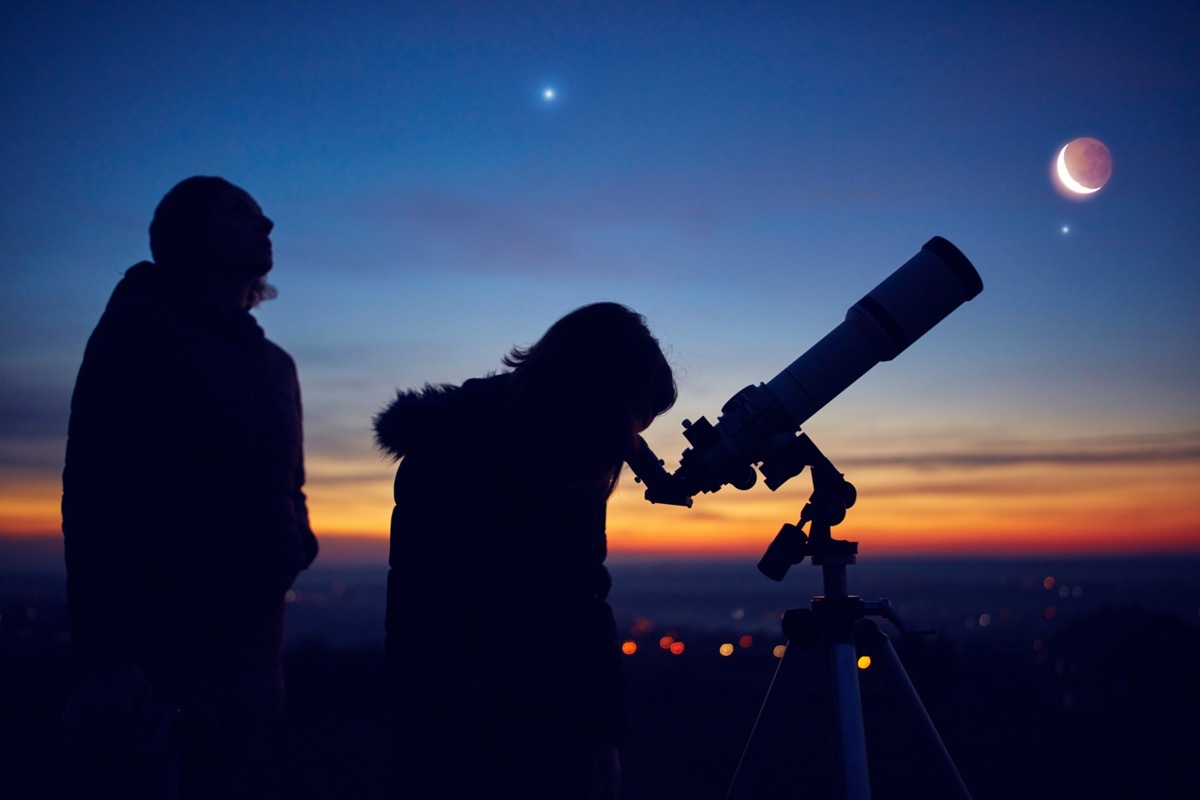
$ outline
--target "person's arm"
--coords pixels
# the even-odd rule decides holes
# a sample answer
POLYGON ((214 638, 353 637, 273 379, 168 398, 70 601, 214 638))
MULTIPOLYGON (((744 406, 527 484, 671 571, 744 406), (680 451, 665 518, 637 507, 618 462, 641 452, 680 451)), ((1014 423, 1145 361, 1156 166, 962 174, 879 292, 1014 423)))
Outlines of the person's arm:
POLYGON ((76 667, 83 671, 112 663, 136 660, 139 654, 136 607, 136 559, 134 533, 148 469, 147 459, 160 377, 155 345, 134 324, 106 315, 88 343, 72 399, 63 481, 62 511, 72 651, 76 667))
POLYGON ((150 688, 135 662, 140 653, 136 603, 136 553, 134 534, 152 425, 160 360, 155 350, 161 345, 130 324, 107 316, 95 330, 86 350, 73 396, 63 479, 62 509, 72 656, 80 681, 63 717, 63 724, 95 742, 118 745, 130 742, 136 705, 149 698, 150 688))
POLYGON ((92 668, 82 675, 61 718, 63 727, 78 734, 88 741, 107 747, 122 748, 132 745, 138 733, 135 729, 138 707, 151 698, 152 690, 138 666, 131 662, 120 662, 92 668))
POLYGON ((596 638, 594 644, 594 667, 598 680, 593 734, 596 740, 589 754, 589 800, 620 800, 621 769, 618 744, 629 737, 629 726, 624 671, 621 663, 617 629, 613 613, 607 599, 611 586, 611 577, 603 563, 607 554, 605 509, 601 509, 596 529, 593 533, 593 548, 597 561, 594 567, 594 582, 596 594, 596 638))
POLYGON ((594 745, 589 755, 588 800, 620 800, 621 768, 618 747, 614 744, 594 745))
POLYGON ((299 381, 293 365, 292 378, 295 386, 297 429, 299 440, 299 458, 295 469, 293 501, 297 523, 300 529, 304 554, 304 568, 311 566, 319 551, 318 541, 311 528, 305 494, 303 490, 306 479, 303 442, 303 409, 300 397, 299 381))

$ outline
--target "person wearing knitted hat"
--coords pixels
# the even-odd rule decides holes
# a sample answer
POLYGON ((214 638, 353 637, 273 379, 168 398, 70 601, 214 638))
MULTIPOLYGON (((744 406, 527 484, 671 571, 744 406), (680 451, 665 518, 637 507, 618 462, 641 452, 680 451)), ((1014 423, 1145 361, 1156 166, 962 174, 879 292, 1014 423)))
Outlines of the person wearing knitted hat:
POLYGON ((80 743, 92 792, 121 797, 231 797, 265 722, 279 712, 283 696, 281 657, 285 593, 318 553, 304 494, 301 399, 296 369, 290 355, 266 338, 249 310, 276 293, 264 278, 273 266, 270 234, 274 226, 248 192, 221 178, 198 176, 181 181, 161 199, 149 229, 153 262, 142 261, 125 272, 89 340, 72 397, 63 479, 62 510, 73 664, 80 678, 62 721, 80 743))

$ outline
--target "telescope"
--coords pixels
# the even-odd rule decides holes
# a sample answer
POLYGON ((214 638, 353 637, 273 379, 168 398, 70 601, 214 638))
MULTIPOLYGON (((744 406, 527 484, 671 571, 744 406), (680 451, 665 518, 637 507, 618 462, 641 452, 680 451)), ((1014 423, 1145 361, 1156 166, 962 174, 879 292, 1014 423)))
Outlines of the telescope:
POLYGON ((912 257, 850 308, 840 324, 768 382, 744 388, 729 399, 721 409, 715 425, 704 418, 683 423, 689 447, 682 453, 679 469, 670 474, 642 439, 627 461, 638 480, 646 486, 645 497, 649 502, 691 506, 695 494, 715 492, 727 484, 746 491, 757 482, 756 466, 771 491, 799 473, 821 455, 799 429, 814 414, 880 362, 892 360, 961 305, 982 292, 983 282, 971 262, 952 243, 941 237, 933 237, 912 257))
MULTIPOLYGON (((919 795, 970 799, 964 783, 888 640, 869 617, 880 616, 907 630, 886 599, 868 602, 848 592, 847 567, 857 562, 857 542, 833 539, 831 531, 857 499, 855 489, 800 428, 812 416, 881 361, 892 360, 961 305, 982 292, 983 282, 971 262, 945 238, 935 237, 848 310, 843 321, 767 383, 744 387, 724 404, 714 425, 704 418, 683 424, 689 447, 683 451, 678 469, 670 474, 641 438, 627 460, 650 502, 690 506, 696 493, 715 492, 727 484, 743 490, 753 487, 759 471, 772 491, 809 466, 814 488, 797 525, 784 524, 758 564, 759 571, 776 582, 807 557, 822 569, 824 594, 813 598, 810 609, 790 609, 781 619, 788 642, 727 795, 728 800, 790 793, 799 773, 811 786, 813 796, 868 800, 876 776, 868 768, 863 702, 858 676, 862 656, 879 664, 873 681, 899 696, 885 701, 895 716, 907 717, 911 739, 931 756, 932 769, 915 771, 925 784, 919 795), (832 703, 818 703, 830 717, 829 750, 814 750, 820 739, 798 733, 787 708, 801 698, 793 687, 824 687, 832 703), (809 757, 811 766, 797 771, 798 757, 809 757), (824 680, 812 680, 812 670, 823 673, 824 680), (827 771, 810 767, 826 763, 827 771)), ((905 786, 912 788, 914 775, 905 775, 905 786)))

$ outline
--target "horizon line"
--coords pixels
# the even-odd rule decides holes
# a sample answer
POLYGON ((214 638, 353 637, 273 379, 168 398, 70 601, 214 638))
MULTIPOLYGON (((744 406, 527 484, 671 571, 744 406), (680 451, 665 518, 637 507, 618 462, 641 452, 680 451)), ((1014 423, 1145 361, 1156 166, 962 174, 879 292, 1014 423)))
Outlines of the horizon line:
MULTIPOLYGON (((1025 542, 1017 542, 1009 546, 972 542, 953 547, 923 545, 902 549, 893 545, 875 551, 861 541, 858 558, 911 559, 1010 560, 1024 558, 1116 559, 1146 557, 1200 557, 1200 541, 1189 546, 1174 542, 1133 550, 1128 547, 1093 547, 1085 551, 1065 547, 1060 540, 1033 549, 1025 542)), ((62 533, 44 532, 0 533, 1 574, 25 571, 56 571, 55 567, 66 570, 62 560, 62 533)), ((388 536, 374 534, 328 533, 320 536, 321 550, 310 570, 328 567, 369 567, 375 565, 386 571, 388 562, 388 536)), ((643 561, 702 561, 759 560, 769 543, 764 542, 761 551, 743 547, 614 547, 610 546, 607 563, 643 561)))

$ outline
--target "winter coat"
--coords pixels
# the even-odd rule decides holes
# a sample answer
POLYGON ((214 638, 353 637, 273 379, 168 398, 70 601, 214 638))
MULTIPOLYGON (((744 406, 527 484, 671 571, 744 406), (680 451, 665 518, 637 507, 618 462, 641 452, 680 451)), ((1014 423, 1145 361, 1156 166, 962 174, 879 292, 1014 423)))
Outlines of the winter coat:
MULTIPOLYGON (((317 551, 301 487, 304 482, 300 395, 294 361, 267 338, 248 312, 231 315, 202 303, 177 276, 145 261, 131 268, 118 284, 86 348, 71 404, 62 501, 73 653, 80 669, 141 658, 152 644, 147 637, 172 638, 180 627, 197 631, 232 631, 281 627, 283 598, 299 571, 311 564, 317 551)), ((201 634, 188 634, 170 658, 181 663, 212 656, 195 650, 201 634)))
POLYGON ((376 419, 376 440, 384 451, 402 460, 396 473, 391 532, 386 627, 386 651, 400 688, 401 701, 420 725, 423 703, 430 718, 446 716, 448 707, 469 715, 486 730, 492 719, 497 736, 516 729, 551 731, 553 736, 582 741, 615 743, 626 735, 622 677, 613 616, 606 599, 611 583, 605 566, 605 492, 563 486, 546 466, 550 461, 523 428, 513 407, 513 373, 400 394, 376 419))

